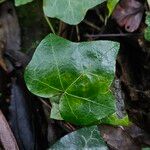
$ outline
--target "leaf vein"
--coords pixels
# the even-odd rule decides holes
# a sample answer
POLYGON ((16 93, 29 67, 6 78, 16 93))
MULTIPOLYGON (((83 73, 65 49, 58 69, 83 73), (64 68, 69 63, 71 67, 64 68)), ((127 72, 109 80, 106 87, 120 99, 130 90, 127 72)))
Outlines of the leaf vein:
POLYGON ((98 103, 93 101, 93 100, 82 97, 70 94, 66 92, 65 94, 66 94, 73 97, 84 100, 85 101, 92 103, 96 105, 99 105, 105 107, 109 109, 113 109, 111 107, 98 103))

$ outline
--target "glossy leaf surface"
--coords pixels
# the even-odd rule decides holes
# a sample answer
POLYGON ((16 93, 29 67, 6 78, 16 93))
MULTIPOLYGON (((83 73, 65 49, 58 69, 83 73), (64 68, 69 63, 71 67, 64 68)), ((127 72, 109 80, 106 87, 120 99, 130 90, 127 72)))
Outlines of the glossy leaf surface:
POLYGON ((59 110, 61 115, 63 119, 69 122, 80 125, 87 125, 92 124, 105 117, 115 112, 114 101, 114 97, 111 92, 109 88, 113 80, 115 67, 115 61, 117 53, 119 48, 119 44, 115 42, 109 41, 96 41, 90 42, 74 43, 64 39, 52 34, 50 34, 43 40, 37 48, 33 57, 31 61, 27 67, 25 74, 25 79, 28 89, 33 93, 39 96, 47 98, 59 97, 59 110))
POLYGON ((100 4, 106 0, 43 0, 43 7, 45 15, 49 16, 50 17, 54 18, 54 17, 59 19, 69 24, 70 24, 74 25, 79 23, 83 20, 86 13, 88 9, 92 8, 99 4, 100 4))
POLYGON ((112 115, 102 119, 100 122, 100 123, 105 124, 117 126, 129 126, 131 123, 129 120, 128 116, 123 117, 125 118, 119 119, 116 114, 115 112, 113 115, 112 113, 112 115))
POLYGON ((70 149, 70 148, 74 150, 88 149, 99 150, 108 150, 108 148, 104 142, 97 127, 96 126, 92 126, 92 127, 83 128, 74 132, 71 133, 67 135, 62 138, 55 144, 49 149, 53 149, 58 150, 70 149))

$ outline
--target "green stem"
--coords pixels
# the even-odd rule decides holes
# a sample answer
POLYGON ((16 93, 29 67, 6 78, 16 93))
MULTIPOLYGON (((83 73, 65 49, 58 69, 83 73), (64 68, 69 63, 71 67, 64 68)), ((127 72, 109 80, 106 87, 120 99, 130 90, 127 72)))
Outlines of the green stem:
POLYGON ((56 34, 54 29, 49 19, 45 14, 44 16, 53 34, 56 34))

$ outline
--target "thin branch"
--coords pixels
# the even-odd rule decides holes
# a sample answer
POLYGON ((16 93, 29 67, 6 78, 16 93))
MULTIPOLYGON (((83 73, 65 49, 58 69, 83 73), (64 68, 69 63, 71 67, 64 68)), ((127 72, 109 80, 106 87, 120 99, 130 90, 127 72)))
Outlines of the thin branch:
POLYGON ((97 14, 101 22, 104 22, 106 20, 104 18, 99 11, 99 9, 98 8, 94 9, 96 10, 96 14, 97 14))
POLYGON ((94 24, 86 20, 82 21, 89 26, 97 30, 97 31, 101 31, 101 28, 100 28, 94 24))
POLYGON ((53 34, 57 34, 56 33, 49 19, 46 15, 44 15, 45 19, 47 22, 53 34))
POLYGON ((78 25, 76 25, 76 29, 77 37, 78 41, 80 41, 80 34, 78 25))
POLYGON ((87 34, 84 36, 90 38, 94 38, 107 37, 133 37, 131 36, 136 37, 143 36, 143 33, 121 33, 117 34, 98 34, 94 35, 94 34, 89 35, 91 34, 87 34))
POLYGON ((44 101, 46 100, 41 99, 43 98, 38 97, 39 101, 40 100, 50 111, 52 107, 48 104, 44 101))

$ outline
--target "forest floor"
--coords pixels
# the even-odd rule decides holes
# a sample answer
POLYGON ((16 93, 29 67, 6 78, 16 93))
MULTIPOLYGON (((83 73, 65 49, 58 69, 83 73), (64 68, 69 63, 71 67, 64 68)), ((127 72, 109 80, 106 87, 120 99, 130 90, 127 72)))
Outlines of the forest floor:
MULTIPOLYGON (((58 121, 48 118, 51 110, 51 104, 43 98, 32 95, 25 86, 23 74, 26 66, 31 59, 35 49, 42 39, 51 31, 43 15, 42 11, 41 2, 31 2, 27 5, 15 8, 11 2, 5 2, 0 5, 0 85, 0 149, 6 148, 13 150, 19 149, 24 150, 28 150, 32 149, 43 150, 49 147, 62 137, 73 131, 80 128, 80 127, 64 121, 58 121), (8 45, 2 45, 6 39, 8 45), (22 122, 18 121, 22 117, 22 122)), ((128 113, 129 117, 134 123, 127 127, 118 126, 98 125, 102 136, 111 150, 140 150, 145 147, 150 147, 150 83, 150 50, 149 43, 145 41, 142 35, 145 25, 144 18, 140 17, 142 12, 138 12, 139 18, 136 23, 139 24, 137 30, 135 23, 126 22, 125 27, 121 27, 118 17, 117 12, 110 18, 106 22, 105 17, 107 11, 105 3, 90 10, 89 10, 84 20, 79 25, 75 26, 68 25, 56 19, 51 19, 54 29, 58 30, 58 35, 73 42, 100 40, 111 40, 119 42, 121 46, 117 59, 116 72, 114 83, 115 90, 114 91, 116 96, 123 95, 116 103, 121 103, 122 99, 125 103, 124 110, 128 113), (133 32, 129 31, 136 30, 133 32)), ((132 13, 131 17, 135 17, 132 13)))

